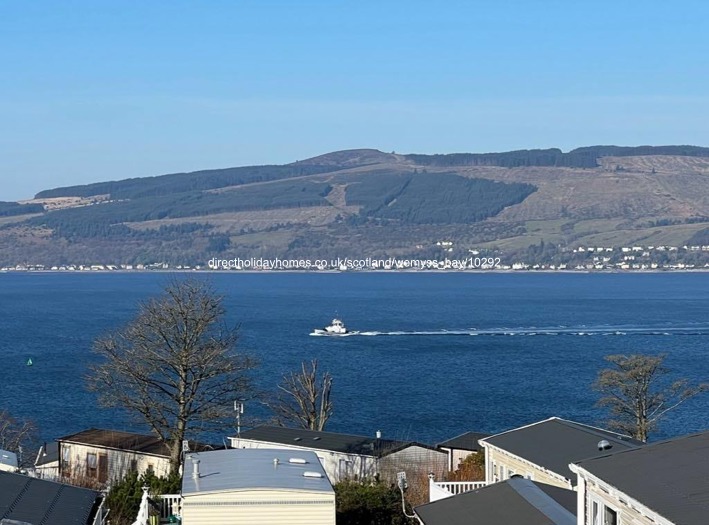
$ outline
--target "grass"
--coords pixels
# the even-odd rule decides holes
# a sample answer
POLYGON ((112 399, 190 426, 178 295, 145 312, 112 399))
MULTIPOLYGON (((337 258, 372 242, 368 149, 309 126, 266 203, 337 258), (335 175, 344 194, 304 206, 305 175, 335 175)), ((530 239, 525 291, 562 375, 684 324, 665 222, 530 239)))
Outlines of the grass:
POLYGON ((704 223, 697 224, 688 224, 656 227, 633 230, 619 230, 591 235, 582 239, 586 244, 598 246, 627 246, 635 244, 645 246, 650 245, 659 246, 657 245, 680 246, 684 245, 689 238, 697 232, 703 230, 708 226, 704 223))
POLYGON ((527 221, 528 233, 522 236, 517 236, 479 244, 483 248, 496 248, 505 251, 519 251, 531 245, 538 245, 543 239, 545 243, 558 244, 565 244, 571 246, 590 246, 617 247, 637 245, 645 246, 650 245, 682 246, 691 237, 697 232, 707 228, 707 223, 673 225, 634 229, 615 229, 608 231, 607 228, 620 225, 627 221, 600 219, 596 220, 580 221, 574 225, 574 230, 569 234, 562 234, 558 225, 564 221, 527 221), (585 230, 588 235, 582 235, 585 230))

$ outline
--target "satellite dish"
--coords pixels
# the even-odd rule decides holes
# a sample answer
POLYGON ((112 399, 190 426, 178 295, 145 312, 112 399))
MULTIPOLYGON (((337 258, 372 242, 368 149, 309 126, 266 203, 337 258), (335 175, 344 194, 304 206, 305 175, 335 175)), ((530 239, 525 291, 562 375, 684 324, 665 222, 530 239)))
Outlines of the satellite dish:
POLYGON ((611 443, 607 440, 603 440, 599 441, 597 446, 599 451, 602 451, 611 449, 612 447, 611 443))

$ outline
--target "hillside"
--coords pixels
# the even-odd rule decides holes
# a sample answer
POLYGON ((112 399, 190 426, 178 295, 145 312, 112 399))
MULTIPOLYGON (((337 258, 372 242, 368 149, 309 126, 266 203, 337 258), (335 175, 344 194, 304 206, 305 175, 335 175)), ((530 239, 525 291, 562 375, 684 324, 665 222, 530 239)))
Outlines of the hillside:
POLYGON ((469 249, 491 250, 509 262, 520 256, 560 257, 560 253, 585 245, 612 246, 659 244, 679 246, 709 238, 709 149, 691 146, 633 147, 595 146, 569 151, 554 149, 475 154, 403 155, 368 149, 334 152, 286 165, 242 167, 130 179, 45 190, 24 203, 0 203, 0 266, 23 264, 130 264, 162 261, 174 264, 203 265, 210 257, 284 257, 295 258, 378 257, 435 257, 467 254, 469 249), (440 246, 440 240, 454 243, 444 249, 440 246))

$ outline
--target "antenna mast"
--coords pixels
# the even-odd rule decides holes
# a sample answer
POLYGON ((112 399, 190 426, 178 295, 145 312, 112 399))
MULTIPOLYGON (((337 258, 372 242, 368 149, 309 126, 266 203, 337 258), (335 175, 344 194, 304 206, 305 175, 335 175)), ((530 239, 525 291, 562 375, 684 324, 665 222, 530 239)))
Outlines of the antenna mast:
POLYGON ((244 412, 244 403, 238 400, 234 400, 234 411, 236 412, 237 432, 237 438, 240 438, 241 422, 241 417, 244 412))

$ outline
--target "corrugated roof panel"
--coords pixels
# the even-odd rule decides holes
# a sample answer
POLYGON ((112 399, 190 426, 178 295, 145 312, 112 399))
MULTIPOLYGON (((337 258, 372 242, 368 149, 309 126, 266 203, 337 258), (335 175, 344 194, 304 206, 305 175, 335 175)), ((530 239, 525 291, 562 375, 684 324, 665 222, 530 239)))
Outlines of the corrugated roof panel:
POLYGON ((23 475, 4 472, 0 472, 0 519, 7 519, 37 524, 42 523, 62 525, 86 525, 90 522, 91 514, 100 495, 95 491, 28 477, 23 475))

